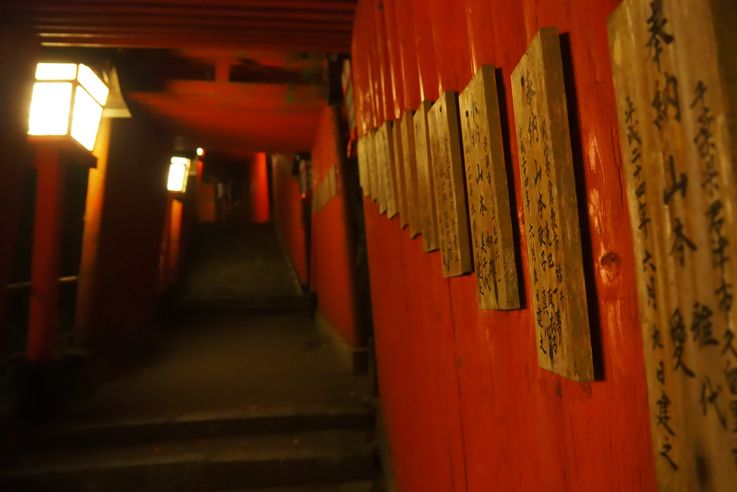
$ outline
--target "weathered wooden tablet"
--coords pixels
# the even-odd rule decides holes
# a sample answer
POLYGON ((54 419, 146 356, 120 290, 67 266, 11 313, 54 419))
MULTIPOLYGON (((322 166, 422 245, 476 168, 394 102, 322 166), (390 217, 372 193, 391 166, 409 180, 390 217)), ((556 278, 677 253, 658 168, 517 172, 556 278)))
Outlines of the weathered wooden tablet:
POLYGON ((412 110, 407 110, 403 115, 401 119, 401 133, 403 157, 402 161, 404 168, 404 189, 406 194, 407 210, 407 218, 409 225, 410 236, 415 237, 421 233, 421 218, 419 196, 418 174, 415 144, 414 124, 412 110))
POLYGON ((652 432, 658 486, 662 491, 695 492, 737 490, 737 323, 734 304, 737 261, 735 207, 737 186, 735 181, 737 86, 734 27, 737 23, 737 3, 726 0, 699 0, 639 1, 625 0, 609 19, 610 48, 615 87, 622 158, 634 245, 635 263, 652 432))
POLYGON ((477 290, 480 309, 515 309, 520 307, 518 275, 512 226, 508 183, 502 137, 497 89, 494 68, 490 66, 482 66, 459 96, 459 103, 463 144, 467 194, 475 270, 477 279, 477 290))
POLYGON ((433 167, 434 191, 437 210, 437 220, 443 273, 444 277, 452 277, 470 273, 472 269, 472 262, 465 192, 463 159, 461 148, 457 95, 453 92, 444 92, 433 105, 428 115, 430 145, 433 167))
POLYGON ((539 31, 512 74, 512 86, 525 223, 523 232, 526 236, 533 316, 536 332, 538 360, 541 367, 577 381, 591 381, 594 377, 586 292, 566 96, 558 31, 550 27, 539 31))
POLYGON ((438 231, 433 171, 433 167, 430 143, 428 116, 432 103, 424 100, 413 116, 418 180, 418 190, 420 227, 423 238, 423 244, 425 252, 430 252, 438 249, 438 231))

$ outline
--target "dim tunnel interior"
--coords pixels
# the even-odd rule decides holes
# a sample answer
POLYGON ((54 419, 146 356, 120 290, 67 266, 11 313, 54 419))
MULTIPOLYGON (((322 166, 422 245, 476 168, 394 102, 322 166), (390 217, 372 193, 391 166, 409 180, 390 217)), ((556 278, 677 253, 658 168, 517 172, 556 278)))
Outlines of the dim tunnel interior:
MULTIPOLYGON (((370 492, 384 487, 377 441, 377 392, 371 359, 365 243, 361 224, 346 223, 361 214, 357 173, 336 171, 349 161, 350 122, 340 76, 345 76, 354 3, 341 1, 331 4, 288 2, 273 7, 224 2, 211 8, 175 2, 108 5, 109 10, 143 36, 126 43, 38 42, 33 26, 47 21, 49 5, 2 5, 2 56, 19 56, 29 64, 16 82, 1 84, 4 98, 44 64, 74 63, 76 78, 67 83, 56 71, 46 84, 75 84, 66 142, 30 138, 35 149, 21 157, 17 185, 10 194, 18 200, 17 216, 8 227, 14 240, 2 313, 2 378, 0 386, 0 490, 103 490, 107 491, 214 490, 370 492), (75 145, 77 99, 93 90, 81 75, 87 66, 109 91, 94 147, 75 145), (350 198, 336 208, 342 229, 313 243, 312 229, 325 226, 311 217, 326 194, 314 184, 329 175, 333 198, 341 187, 350 198), (326 252, 338 258, 340 269, 317 275, 312 265, 326 252), (245 40, 241 32, 268 18, 274 30, 245 40), (321 300, 315 284, 335 283, 321 300), (162 47, 151 41, 163 32, 170 36, 162 47), (181 44, 178 35, 190 31, 190 41, 181 44), (203 15, 201 30, 189 25, 203 15), (315 27, 327 29, 326 35, 315 35, 315 27)), ((110 32, 109 18, 92 15, 93 5, 71 3, 50 13, 110 32)), ((29 134, 35 133, 33 104, 28 122, 29 134)))
POLYGON ((733 231, 737 230, 737 2, 731 0, 2 0, 0 9, 0 491, 411 492, 736 492, 737 484, 737 250, 733 231))
POLYGON ((118 490, 230 490, 240 486, 255 489, 292 486, 296 490, 372 491, 377 473, 374 444, 374 416, 372 386, 366 374, 356 374, 340 360, 325 335, 316 328, 315 316, 270 222, 244 225, 202 224, 193 231, 192 246, 179 281, 156 326, 149 327, 147 353, 125 358, 120 367, 94 367, 106 373, 75 393, 73 401, 60 400, 35 403, 54 404, 54 412, 35 422, 20 450, 1 473, 5 490, 118 490))

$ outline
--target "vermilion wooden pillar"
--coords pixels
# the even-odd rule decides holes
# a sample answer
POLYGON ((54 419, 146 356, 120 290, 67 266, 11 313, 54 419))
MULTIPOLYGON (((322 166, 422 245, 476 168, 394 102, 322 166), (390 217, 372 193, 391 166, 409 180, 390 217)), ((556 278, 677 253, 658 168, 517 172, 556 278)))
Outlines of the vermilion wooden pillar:
POLYGON ((169 290, 178 279, 179 270, 184 203, 176 197, 180 194, 171 194, 168 198, 168 203, 162 239, 162 244, 159 262, 159 292, 163 294, 169 290))
POLYGON ((169 231, 168 264, 167 272, 168 286, 169 288, 177 281, 179 272, 180 250, 183 209, 183 202, 175 198, 171 199, 169 218, 170 216, 169 231))
POLYGON ((269 188, 266 153, 260 152, 255 155, 250 168, 250 196, 252 197, 251 216, 252 222, 257 223, 265 223, 269 221, 269 188))
POLYGON ((27 356, 29 360, 34 362, 47 359, 52 356, 58 316, 59 274, 64 177, 64 171, 59 150, 51 146, 38 146, 35 164, 37 171, 37 179, 32 264, 27 356))
POLYGON ((168 197, 161 238, 158 271, 158 293, 163 294, 167 293, 169 276, 168 274, 170 234, 171 228, 171 198, 168 197))
POLYGON ((85 214, 82 253, 77 285, 77 297, 75 309, 75 333, 81 339, 87 338, 93 334, 96 314, 94 310, 98 262, 98 247, 102 222, 102 216, 105 197, 105 191, 112 123, 110 119, 104 117, 100 127, 96 146, 93 153, 97 160, 97 168, 90 170, 89 174, 85 214))

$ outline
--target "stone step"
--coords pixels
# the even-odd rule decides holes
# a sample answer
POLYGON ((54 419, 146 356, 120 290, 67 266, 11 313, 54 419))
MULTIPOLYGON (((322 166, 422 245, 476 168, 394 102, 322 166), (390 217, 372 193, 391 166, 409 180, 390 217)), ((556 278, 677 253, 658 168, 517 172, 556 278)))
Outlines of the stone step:
POLYGON ((191 440, 257 434, 306 432, 325 430, 353 430, 371 429, 373 425, 372 412, 368 405, 340 406, 319 405, 307 407, 261 407, 238 411, 205 412, 189 413, 174 417, 70 423, 41 428, 28 439, 27 448, 55 449, 100 446, 120 446, 180 440, 191 440))
POLYGON ((241 490, 270 487, 311 486, 319 488, 318 484, 338 485, 344 482, 372 480, 376 473, 375 451, 370 431, 345 430, 302 433, 259 435, 158 443, 125 447, 45 451, 22 454, 15 463, 8 464, 0 473, 0 491, 81 491, 130 492, 163 491, 241 490))

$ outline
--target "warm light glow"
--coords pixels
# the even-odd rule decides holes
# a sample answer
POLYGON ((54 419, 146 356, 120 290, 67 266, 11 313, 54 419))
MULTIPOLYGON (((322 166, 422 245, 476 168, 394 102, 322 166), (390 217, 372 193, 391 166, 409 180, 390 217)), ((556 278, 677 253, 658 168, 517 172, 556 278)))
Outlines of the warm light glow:
POLYGON ((46 136, 58 136, 67 134, 69 127, 69 119, 72 91, 72 82, 38 82, 34 84, 29 119, 29 135, 46 136))
POLYGON ((105 84, 90 68, 85 65, 80 65, 77 79, 79 82, 99 104, 103 106, 106 104, 109 93, 109 89, 105 84))
POLYGON ((91 152, 94 148, 104 107, 109 95, 109 88, 88 66, 71 63, 38 63, 36 69, 36 83, 34 84, 30 109, 28 134, 35 136, 70 136, 91 152))
POLYGON ((196 152, 197 156, 202 157, 204 156, 205 152, 205 151, 202 147, 198 147, 196 150, 196 152))
POLYGON ((167 183, 167 190, 174 192, 185 192, 189 173, 189 169, 191 161, 187 158, 175 156, 171 158, 167 183))
POLYGON ((77 65, 70 63, 38 63, 36 68, 35 79, 38 81, 74 81, 77 77, 77 65))
POLYGON ((91 152, 94 148, 102 115, 102 108, 83 87, 79 86, 76 89, 72 121, 71 136, 91 152))

